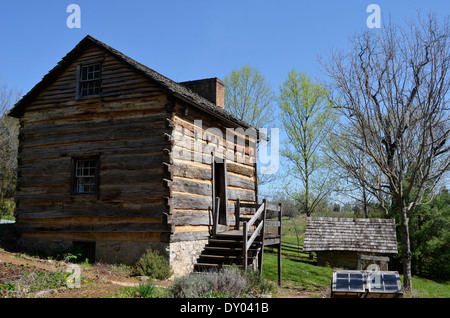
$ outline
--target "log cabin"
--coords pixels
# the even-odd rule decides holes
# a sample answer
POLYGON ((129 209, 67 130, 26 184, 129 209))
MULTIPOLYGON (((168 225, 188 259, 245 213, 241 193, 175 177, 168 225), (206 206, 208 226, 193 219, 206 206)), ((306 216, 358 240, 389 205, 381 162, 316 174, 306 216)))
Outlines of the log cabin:
POLYGON ((183 275, 192 270, 211 233, 212 211, 216 210, 218 214, 216 227, 228 229, 233 224, 236 199, 244 203, 257 203, 258 197, 255 151, 259 138, 257 131, 228 112, 224 108, 224 83, 217 78, 213 78, 177 83, 94 38, 87 35, 14 106, 8 115, 19 119, 20 125, 15 217, 21 245, 24 249, 49 253, 75 246, 81 247, 90 260, 107 263, 135 263, 148 248, 164 251, 176 276, 183 275))

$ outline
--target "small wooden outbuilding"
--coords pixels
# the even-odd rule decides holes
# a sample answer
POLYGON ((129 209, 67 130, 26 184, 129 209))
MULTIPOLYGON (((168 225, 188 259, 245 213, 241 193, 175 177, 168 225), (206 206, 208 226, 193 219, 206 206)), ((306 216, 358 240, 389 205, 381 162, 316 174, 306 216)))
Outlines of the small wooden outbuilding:
POLYGON ((373 263, 377 265, 380 270, 388 270, 387 268, 389 257, 398 252, 396 235, 395 220, 389 219, 349 218, 325 217, 308 217, 307 219, 303 250, 307 252, 315 252, 317 256, 317 264, 323 266, 327 265, 334 267, 352 269, 364 269, 368 264, 373 263))
POLYGON ((210 235, 213 210, 218 212, 216 228, 226 231, 234 222, 235 204, 239 198, 242 203, 253 204, 258 203, 258 192, 255 150, 259 137, 256 131, 224 109, 224 83, 216 78, 177 83, 90 36, 86 36, 28 93, 14 106, 9 115, 20 120, 17 191, 15 197, 17 227, 21 235, 20 242, 25 248, 51 252, 78 244, 94 261, 134 263, 149 248, 165 251, 176 275, 183 275, 192 270, 210 235), (221 206, 215 208, 215 198, 220 198, 221 206))

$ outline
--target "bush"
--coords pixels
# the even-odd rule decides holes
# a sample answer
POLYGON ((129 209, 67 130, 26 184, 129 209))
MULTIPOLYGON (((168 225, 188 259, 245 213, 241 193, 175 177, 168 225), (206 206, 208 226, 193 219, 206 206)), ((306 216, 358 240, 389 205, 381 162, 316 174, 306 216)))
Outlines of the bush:
POLYGON ((168 289, 168 296, 176 298, 204 298, 217 297, 221 298, 238 297, 257 297, 264 294, 273 292, 274 286, 255 272, 250 270, 245 272, 234 266, 223 269, 217 272, 193 273, 189 275, 175 279, 174 284, 168 289))
POLYGON ((15 203, 13 200, 5 199, 4 201, 0 200, 0 217, 3 217, 7 219, 14 219, 14 215, 15 203))
POLYGON ((166 279, 172 275, 172 271, 169 263, 166 256, 161 255, 159 251, 150 249, 146 251, 146 252, 135 265, 137 273, 143 276, 148 276, 155 279, 166 279))

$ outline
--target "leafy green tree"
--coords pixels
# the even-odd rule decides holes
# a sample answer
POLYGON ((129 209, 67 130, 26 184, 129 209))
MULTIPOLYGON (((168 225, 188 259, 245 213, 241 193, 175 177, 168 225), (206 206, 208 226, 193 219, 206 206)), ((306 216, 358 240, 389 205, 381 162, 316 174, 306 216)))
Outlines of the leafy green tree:
POLYGON ((288 74, 287 78, 280 86, 279 98, 278 103, 282 111, 281 116, 282 127, 287 135, 287 140, 281 154, 287 159, 291 167, 289 174, 296 177, 301 182, 302 190, 297 189, 293 190, 304 212, 309 216, 326 196, 330 193, 332 189, 329 177, 329 162, 324 154, 323 147, 335 123, 334 111, 331 103, 328 99, 328 91, 322 85, 315 83, 305 73, 299 73, 293 68, 288 74))
POLYGON ((257 129, 263 128, 267 128, 273 124, 274 117, 274 109, 275 95, 269 83, 258 69, 249 65, 245 65, 240 68, 233 69, 231 73, 224 78, 225 88, 225 109, 253 127, 257 129))
MULTIPOLYGON (((262 73, 256 68, 249 65, 245 65, 240 68, 233 69, 230 74, 224 77, 225 89, 225 109, 254 128, 258 130, 262 128, 272 128, 275 120, 274 109, 275 95, 270 84, 264 77, 262 73)), ((258 165, 258 181, 260 185, 271 182, 275 179, 275 175, 270 172, 268 167, 262 165, 258 165)))
POLYGON ((415 273, 422 276, 431 276, 435 278, 446 279, 450 279, 450 193, 445 189, 428 204, 419 206, 410 221, 412 258, 412 268, 415 273))

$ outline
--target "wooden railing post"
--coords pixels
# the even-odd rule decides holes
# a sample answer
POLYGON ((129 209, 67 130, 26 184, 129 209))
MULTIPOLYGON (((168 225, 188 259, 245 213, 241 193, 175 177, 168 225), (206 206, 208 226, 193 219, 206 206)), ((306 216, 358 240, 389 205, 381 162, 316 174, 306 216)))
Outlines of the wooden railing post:
POLYGON ((239 223, 240 225, 240 200, 238 197, 235 207, 235 230, 239 230, 240 228, 239 223))
POLYGON ((281 241, 282 235, 282 204, 280 201, 279 206, 279 232, 279 237, 278 256, 278 284, 281 288, 282 276, 281 275, 282 270, 281 265, 281 249, 282 245, 281 241))
POLYGON ((267 205, 267 200, 265 199, 263 199, 263 203, 264 207, 262 215, 262 219, 261 222, 263 222, 262 228, 261 231, 261 248, 258 259, 258 264, 259 274, 262 275, 263 256, 264 250, 264 244, 265 234, 264 236, 265 228, 266 217, 267 205))
POLYGON ((246 271, 247 269, 248 255, 247 251, 248 247, 247 246, 248 234, 247 221, 243 222, 243 270, 246 271))

